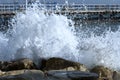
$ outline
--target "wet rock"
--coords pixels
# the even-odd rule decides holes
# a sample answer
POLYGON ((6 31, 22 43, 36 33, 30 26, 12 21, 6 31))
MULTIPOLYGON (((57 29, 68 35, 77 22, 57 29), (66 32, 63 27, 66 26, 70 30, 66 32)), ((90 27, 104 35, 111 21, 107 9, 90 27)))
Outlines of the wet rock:
POLYGON ((52 70, 61 70, 70 71, 73 70, 71 71, 75 70, 84 71, 88 71, 88 69, 82 64, 76 62, 70 61, 64 59, 58 58, 53 58, 55 57, 48 59, 46 62, 45 68, 44 69, 45 71, 52 70))
POLYGON ((113 80, 120 80, 120 72, 114 71, 113 74, 113 80))
POLYGON ((11 63, 10 62, 4 61, 0 61, 0 70, 4 70, 7 65, 11 63))
POLYGON ((5 74, 5 72, 0 71, 0 76, 5 74))
POLYGON ((43 70, 46 66, 47 59, 41 58, 39 64, 40 65, 38 65, 40 70, 43 70))
POLYGON ((3 71, 8 71, 15 70, 28 69, 36 69, 36 66, 32 60, 28 59, 21 59, 17 60, 8 62, 1 62, 0 65, 0 69, 3 71))
POLYGON ((0 75, 0 80, 45 80, 44 73, 42 71, 38 70, 15 70, 17 71, 12 71, 6 72, 2 75, 0 75))
MULTIPOLYGON (((0 75, 0 80, 73 80, 69 78, 58 77, 45 75, 47 74, 42 72, 43 71, 37 70, 17 70, 15 71, 10 71, 6 72, 2 75, 0 75)), ((58 72, 58 74, 59 74, 59 73, 58 72)))
POLYGON ((51 70, 53 71, 48 71, 47 74, 48 76, 52 76, 60 79, 60 78, 64 79, 77 80, 97 80, 98 76, 97 74, 88 72, 76 71, 63 71, 51 70))
POLYGON ((99 76, 97 74, 93 73, 86 72, 76 71, 49 71, 45 73, 39 70, 18 70, 14 71, 10 71, 6 72, 2 75, 0 75, 0 80, 97 80, 95 79, 99 76))
POLYGON ((99 75, 99 79, 97 80, 114 80, 112 78, 113 74, 112 70, 109 69, 105 67, 101 66, 97 66, 95 67, 90 71, 96 73, 99 75))

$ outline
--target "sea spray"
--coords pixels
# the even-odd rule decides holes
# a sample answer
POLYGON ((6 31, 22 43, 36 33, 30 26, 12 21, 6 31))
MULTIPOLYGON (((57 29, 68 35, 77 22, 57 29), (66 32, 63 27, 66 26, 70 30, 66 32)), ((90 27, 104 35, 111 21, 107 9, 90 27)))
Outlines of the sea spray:
POLYGON ((77 49, 76 49, 78 44, 77 39, 75 36, 74 31, 74 27, 72 21, 67 19, 67 17, 61 15, 51 14, 47 14, 45 9, 42 10, 42 8, 38 7, 35 3, 34 6, 27 9, 25 12, 21 13, 17 13, 15 17, 11 20, 11 25, 12 25, 11 29, 8 29, 8 31, 5 35, 4 37, 3 33, 1 36, 0 56, 1 54, 0 60, 8 60, 22 58, 27 58, 36 59, 42 57, 42 58, 55 57, 60 57, 72 60, 78 59, 75 57, 77 53, 77 49), (4 38, 5 37, 5 40, 4 38), (2 36, 3 35, 3 37, 2 36))
POLYGON ((26 58, 37 59, 41 57, 43 58, 56 57, 60 57, 82 63, 90 67, 92 67, 96 65, 102 65, 115 69, 119 70, 120 68, 119 60, 120 56, 120 35, 119 37, 120 32, 119 30, 114 32, 110 30, 105 32, 104 34, 97 36, 96 33, 92 33, 90 30, 86 30, 85 32, 81 29, 78 30, 81 32, 75 32, 73 24, 74 23, 65 16, 53 14, 54 13, 49 14, 45 13, 46 9, 40 8, 38 8, 36 4, 34 8, 28 8, 25 12, 19 13, 17 13, 15 17, 12 19, 10 28, 5 34, 1 33, 0 34, 0 60, 8 60, 22 58, 26 58), (76 34, 74 33, 77 33, 77 37, 75 36, 76 34))
POLYGON ((94 67, 96 65, 102 65, 110 68, 113 69, 119 70, 120 68, 119 60, 120 60, 120 35, 119 36, 120 32, 118 28, 118 31, 114 32, 109 29, 108 31, 105 30, 104 34, 99 35, 99 36, 94 33, 93 32, 89 33, 89 37, 87 32, 87 35, 85 31, 85 34, 82 30, 79 34, 80 34, 79 37, 79 53, 83 56, 80 59, 80 63, 82 60, 82 63, 87 65, 88 66, 90 67, 88 68, 94 67))

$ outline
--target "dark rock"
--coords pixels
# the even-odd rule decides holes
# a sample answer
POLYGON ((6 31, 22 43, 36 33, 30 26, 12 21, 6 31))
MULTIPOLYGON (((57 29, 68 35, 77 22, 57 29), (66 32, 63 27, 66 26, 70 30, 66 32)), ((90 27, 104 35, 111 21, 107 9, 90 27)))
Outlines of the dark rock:
POLYGON ((52 70, 54 71, 48 71, 47 74, 48 76, 52 76, 57 78, 61 78, 75 80, 97 80, 98 76, 97 74, 88 72, 76 71, 58 71, 52 70))
POLYGON ((9 62, 1 62, 0 65, 0 69, 3 71, 8 71, 15 70, 28 69, 36 69, 36 66, 32 60, 28 59, 21 59, 17 60, 9 62))
POLYGON ((20 78, 1 78, 0 80, 26 80, 28 79, 20 78))
POLYGON ((95 79, 99 76, 96 74, 87 72, 73 71, 49 71, 45 73, 41 72, 43 71, 37 70, 15 70, 17 71, 12 71, 4 72, 4 74, 0 75, 0 80, 97 80, 95 79))
POLYGON ((4 68, 11 62, 4 61, 0 61, 0 70, 4 70, 4 68))
POLYGON ((101 66, 97 66, 95 67, 90 71, 96 73, 99 75, 99 79, 97 80, 114 80, 112 78, 113 74, 112 70, 111 70, 108 68, 101 66))
POLYGON ((42 71, 38 70, 18 70, 14 71, 10 71, 6 72, 2 75, 0 75, 0 80, 45 80, 44 73, 42 71))
POLYGON ((58 58, 51 58, 47 60, 46 63, 46 67, 44 69, 45 71, 52 70, 61 70, 70 71, 73 70, 71 71, 75 70, 84 71, 88 71, 86 67, 82 64, 75 62, 69 61, 64 59, 58 58))
POLYGON ((113 74, 113 80, 120 80, 120 72, 116 71, 114 71, 113 74))
POLYGON ((47 60, 43 58, 41 58, 40 61, 39 65, 38 65, 40 70, 43 70, 46 66, 46 64, 47 60))

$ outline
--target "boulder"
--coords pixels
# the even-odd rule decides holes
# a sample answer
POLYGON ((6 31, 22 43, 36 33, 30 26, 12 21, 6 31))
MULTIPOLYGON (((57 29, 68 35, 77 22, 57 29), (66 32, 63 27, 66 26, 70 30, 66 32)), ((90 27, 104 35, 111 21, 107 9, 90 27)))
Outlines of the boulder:
POLYGON ((16 71, 12 71, 4 72, 4 74, 0 75, 0 80, 97 80, 95 79, 99 76, 97 74, 88 72, 74 71, 51 71, 45 72, 45 73, 40 70, 14 70, 16 71))
MULTIPOLYGON (((3 75, 0 75, 0 80, 72 80, 69 78, 59 77, 46 75, 47 72, 45 73, 39 70, 17 70, 13 71, 10 71, 6 72, 5 71, 3 75)), ((56 73, 57 73, 57 72, 56 71, 56 73)), ((59 73, 58 72, 58 74, 59 74, 59 73)))
POLYGON ((0 70, 5 70, 6 67, 9 63, 10 65, 10 62, 4 61, 0 61, 0 70))
POLYGON ((0 75, 0 80, 45 80, 44 75, 44 73, 42 71, 38 70, 15 70, 17 71, 12 71, 4 72, 4 74, 2 75, 0 75))
POLYGON ((99 79, 97 80, 114 80, 112 78, 113 74, 112 70, 111 70, 108 68, 101 66, 97 66, 95 67, 90 71, 96 73, 99 75, 99 79))
POLYGON ((74 80, 97 80, 98 76, 97 74, 88 72, 78 71, 63 71, 55 70, 51 70, 53 71, 49 71, 45 74, 47 74, 47 76, 52 76, 60 79, 60 78, 74 80))
POLYGON ((0 62, 0 69, 3 71, 8 71, 15 70, 28 69, 36 69, 36 66, 32 60, 28 59, 24 58, 26 59, 21 59, 13 61, 7 62, 2 62, 4 61, 0 62))
POLYGON ((85 66, 85 65, 75 62, 67 60, 60 58, 53 58, 55 57, 51 58, 46 61, 46 65, 45 66, 44 71, 53 70, 59 70, 72 71, 76 70, 81 71, 88 71, 88 70, 85 66))
POLYGON ((116 71, 114 71, 113 74, 113 80, 120 80, 120 72, 116 71))

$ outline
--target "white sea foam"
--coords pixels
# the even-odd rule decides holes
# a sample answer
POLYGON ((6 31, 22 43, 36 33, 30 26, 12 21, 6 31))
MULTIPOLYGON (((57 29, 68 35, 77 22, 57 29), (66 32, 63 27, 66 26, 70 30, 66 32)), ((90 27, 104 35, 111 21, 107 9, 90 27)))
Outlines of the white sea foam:
POLYGON ((67 59, 73 60, 74 61, 78 61, 89 66, 90 67, 94 65, 102 65, 115 69, 120 69, 120 62, 119 64, 120 56, 120 32, 119 30, 115 32, 109 32, 111 31, 106 32, 106 34, 99 36, 94 36, 94 35, 90 37, 84 37, 86 36, 82 30, 77 38, 75 35, 73 23, 72 21, 67 19, 67 17, 61 15, 51 14, 45 14, 44 11, 46 10, 41 10, 36 7, 32 7, 34 8, 28 8, 25 13, 19 13, 12 19, 11 24, 12 29, 9 29, 7 33, 5 34, 0 33, 0 60, 9 60, 17 58, 25 58, 25 57, 29 58, 36 59, 40 57, 46 57, 44 58, 53 57, 61 57, 67 59), (78 40, 79 37, 79 42, 78 40), (70 25, 71 23, 71 27, 70 25), (79 53, 78 51, 79 49, 79 53))
POLYGON ((120 68, 119 59, 120 61, 120 34, 119 36, 120 32, 119 30, 116 32, 112 32, 110 31, 106 32, 106 34, 100 36, 96 36, 92 35, 89 37, 81 37, 79 43, 80 43, 79 47, 80 45, 80 50, 79 52, 82 56, 83 57, 79 60, 81 61, 85 64, 90 67, 92 66, 92 67, 96 65, 103 65, 110 68, 119 70, 120 68))
POLYGON ((76 55, 72 53, 76 53, 77 55, 77 51, 76 48, 78 43, 75 36, 74 31, 74 27, 72 24, 71 20, 68 20, 67 17, 61 15, 51 14, 45 14, 45 8, 44 10, 40 10, 37 6, 35 4, 33 8, 28 8, 25 13, 17 13, 13 20, 11 21, 12 29, 9 29, 8 31, 5 35, 1 34, 0 39, 0 52, 1 50, 0 57, 1 55, 0 60, 8 60, 16 58, 25 58, 23 57, 32 58, 43 57, 47 58, 48 57, 60 57, 64 58, 73 59, 73 55, 74 56, 76 55))

